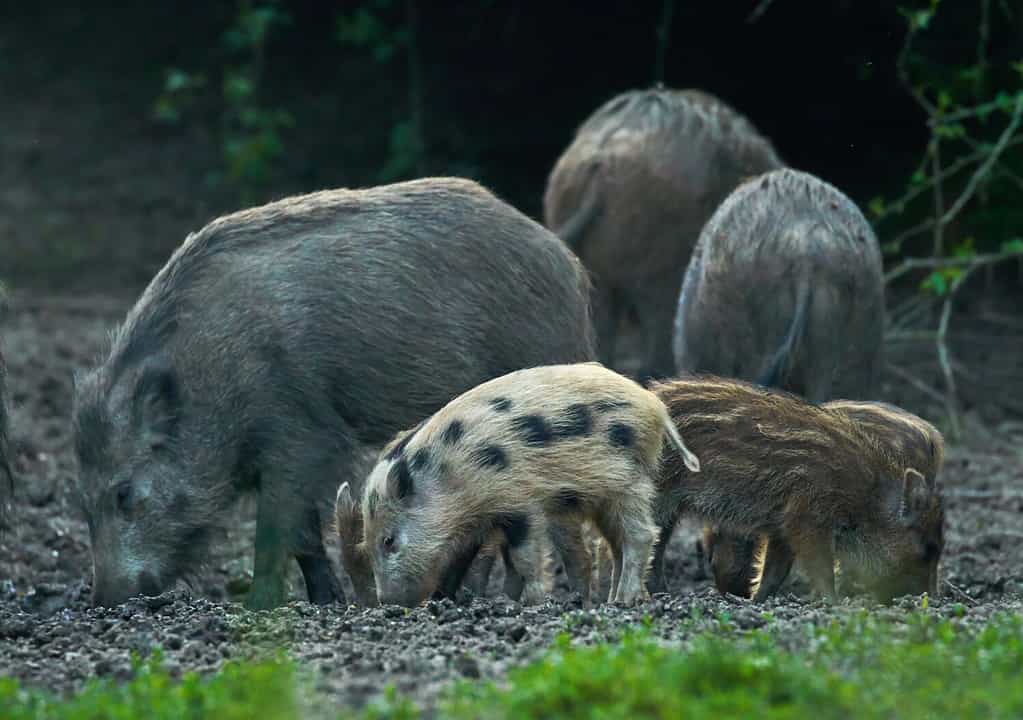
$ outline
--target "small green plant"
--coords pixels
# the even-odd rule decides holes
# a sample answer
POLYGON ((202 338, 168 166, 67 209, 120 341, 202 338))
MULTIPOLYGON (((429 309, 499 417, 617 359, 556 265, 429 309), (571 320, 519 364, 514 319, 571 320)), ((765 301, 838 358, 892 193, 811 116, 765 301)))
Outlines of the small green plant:
MULTIPOLYGON (((283 138, 285 131, 295 124, 287 110, 267 106, 261 95, 266 47, 275 30, 290 24, 290 18, 277 0, 238 0, 237 12, 234 22, 223 34, 224 65, 222 69, 219 93, 215 101, 220 132, 222 168, 208 179, 214 184, 226 182, 239 189, 244 200, 251 200, 254 192, 268 185, 285 150, 283 138)), ((176 67, 166 70, 163 91, 154 103, 154 116, 160 123, 177 124, 196 111, 212 89, 206 73, 200 71, 190 72, 176 67)))
POLYGON ((422 174, 427 155, 424 126, 424 105, 422 71, 417 41, 417 21, 418 9, 416 0, 404 0, 404 23, 395 27, 387 18, 399 4, 392 0, 369 0, 352 11, 339 13, 336 23, 336 36, 340 45, 369 52, 376 63, 385 66, 403 55, 406 61, 406 78, 408 89, 408 105, 405 116, 398 119, 390 129, 388 157, 378 176, 380 182, 390 182, 408 177, 416 173, 422 174))

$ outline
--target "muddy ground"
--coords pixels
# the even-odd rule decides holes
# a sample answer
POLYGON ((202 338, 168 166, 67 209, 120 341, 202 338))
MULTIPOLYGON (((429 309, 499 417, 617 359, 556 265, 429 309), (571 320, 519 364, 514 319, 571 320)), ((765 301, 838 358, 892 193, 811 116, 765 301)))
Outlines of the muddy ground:
MULTIPOLYGON (((317 697, 326 703, 363 704, 388 683, 427 702, 453 678, 499 677, 508 667, 540 653, 557 633, 567 630, 585 642, 619 635, 623 627, 648 615, 664 637, 678 637, 715 621, 718 611, 727 611, 738 630, 762 625, 761 608, 713 592, 694 553, 695 533, 691 523, 676 534, 669 556, 670 593, 635 609, 607 607, 583 612, 560 585, 551 603, 531 609, 497 598, 434 602, 408 613, 396 608, 314 607, 300 600, 301 584, 293 582, 294 603, 268 614, 250 614, 239 606, 251 569, 252 508, 242 505, 231 533, 218 541, 213 563, 196 587, 110 609, 88 607, 90 565, 86 525, 69 500, 69 483, 74 471, 68 424, 73 369, 89 365, 103 350, 107 330, 121 318, 132 299, 15 293, 10 314, 0 328, 9 364, 18 486, 10 526, 0 543, 0 673, 34 686, 70 694, 91 676, 129 677, 132 651, 144 654, 160 644, 173 671, 214 669, 227 659, 282 646, 311 671, 317 697), (684 627, 679 621, 701 608, 705 620, 684 627)), ((935 612, 951 614, 953 602, 967 606, 967 621, 984 618, 1001 609, 1020 612, 1023 599, 1023 426, 1010 407, 1021 396, 1017 385, 973 405, 966 414, 964 440, 950 448, 943 480, 949 508, 942 602, 934 603, 935 612)), ((821 622, 862 608, 864 600, 851 600, 833 608, 797 594, 805 587, 798 581, 769 605, 778 632, 798 643, 804 622, 821 622)), ((1018 329, 1003 324, 997 364, 982 344, 964 339, 959 357, 977 375, 989 376, 999 367, 1020 367, 1018 329)), ((900 376, 887 375, 885 396, 940 422, 933 405, 900 376)), ((1017 300, 1010 297, 993 308, 989 302, 967 304, 976 317, 956 320, 976 336, 985 319, 1005 318, 1017 300)), ((874 609, 897 618, 916 601, 906 598, 893 608, 874 609)), ((931 382, 925 362, 912 372, 931 382)))

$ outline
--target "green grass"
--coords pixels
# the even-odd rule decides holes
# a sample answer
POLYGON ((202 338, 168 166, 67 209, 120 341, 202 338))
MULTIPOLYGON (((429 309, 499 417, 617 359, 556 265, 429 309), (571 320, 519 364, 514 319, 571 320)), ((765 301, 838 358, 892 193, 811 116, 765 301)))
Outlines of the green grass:
MULTIPOLYGON (((1023 716, 1023 619, 1003 615, 973 629, 923 613, 912 615, 909 623, 896 625, 866 614, 822 628, 807 626, 802 636, 775 635, 771 628, 740 636, 703 632, 678 645, 659 644, 647 629, 627 632, 620 643, 575 647, 564 634, 541 660, 514 670, 500 684, 461 682, 451 688, 439 705, 440 718, 712 718, 749 717, 782 718, 1003 718, 1023 716)), ((232 663, 207 681, 190 674, 175 682, 161 669, 158 658, 139 665, 134 679, 120 685, 110 681, 93 681, 76 697, 64 700, 21 688, 11 679, 0 680, 0 717, 13 719, 172 718, 290 718, 309 711, 301 672, 286 660, 248 664, 232 663)), ((417 717, 413 705, 390 694, 359 716, 395 720, 417 717)))

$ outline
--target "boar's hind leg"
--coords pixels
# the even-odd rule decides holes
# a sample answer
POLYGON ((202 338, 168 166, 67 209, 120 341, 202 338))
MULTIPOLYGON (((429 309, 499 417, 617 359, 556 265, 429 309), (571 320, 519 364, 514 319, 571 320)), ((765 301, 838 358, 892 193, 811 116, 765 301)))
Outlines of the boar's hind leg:
POLYGON ((543 579, 544 557, 544 543, 547 532, 546 521, 542 512, 537 509, 524 513, 516 513, 500 520, 507 539, 505 559, 506 569, 506 577, 513 572, 521 578, 522 586, 520 601, 525 605, 536 605, 544 600, 545 593, 543 579))
POLYGON ((297 560, 306 584, 309 601, 314 604, 325 605, 336 601, 345 602, 343 589, 331 569, 322 540, 322 531, 320 515, 315 507, 308 511, 308 531, 313 534, 306 542, 312 547, 305 552, 297 554, 297 560))
POLYGON ((786 540, 778 535, 769 537, 759 586, 754 598, 754 602, 762 602, 777 592, 781 585, 789 575, 793 561, 793 552, 786 540))
POLYGON ((588 607, 590 603, 590 592, 592 569, 592 559, 583 537, 581 519, 576 516, 561 516, 554 519, 550 524, 550 537, 553 546, 563 560, 566 576, 571 588, 581 594, 584 607, 588 607))
POLYGON ((801 535, 792 538, 791 543, 799 558, 802 568, 807 575, 812 585, 819 593, 832 600, 837 599, 834 571, 834 560, 833 539, 831 533, 821 531, 801 535))
POLYGON ((643 364, 640 369, 639 380, 645 384, 651 380, 669 377, 675 375, 675 362, 672 344, 672 337, 676 304, 676 299, 670 291, 666 292, 658 287, 637 295, 635 302, 640 318, 643 355, 643 364))
POLYGON ((648 581, 648 592, 653 593, 660 593, 667 592, 665 573, 665 561, 666 551, 678 522, 680 513, 676 512, 666 521, 661 522, 654 545, 651 572, 648 581))

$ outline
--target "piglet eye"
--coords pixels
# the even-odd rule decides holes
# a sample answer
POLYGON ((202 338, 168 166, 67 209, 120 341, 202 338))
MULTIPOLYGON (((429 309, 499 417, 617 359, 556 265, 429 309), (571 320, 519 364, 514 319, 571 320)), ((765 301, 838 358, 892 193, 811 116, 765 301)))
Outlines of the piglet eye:
POLYGON ((394 549, 394 536, 386 536, 383 541, 383 545, 385 550, 390 551, 394 549))
POLYGON ((132 486, 128 483, 123 483, 116 489, 116 499, 117 507, 120 512, 126 512, 130 509, 130 505, 132 497, 132 486))

